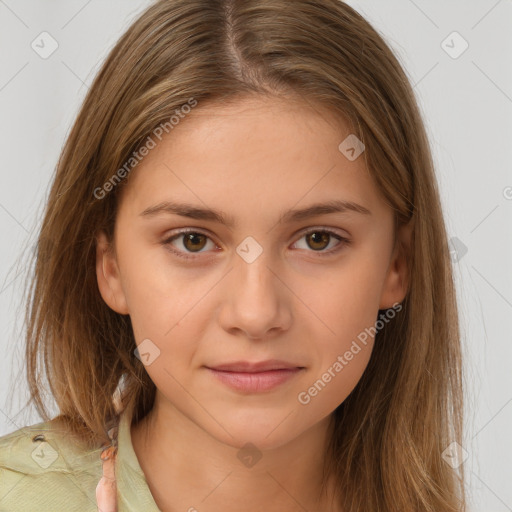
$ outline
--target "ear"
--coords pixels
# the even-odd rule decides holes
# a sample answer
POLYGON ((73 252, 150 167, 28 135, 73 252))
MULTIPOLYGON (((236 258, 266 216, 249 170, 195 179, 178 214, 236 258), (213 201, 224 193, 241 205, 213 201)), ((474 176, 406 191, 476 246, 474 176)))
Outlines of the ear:
POLYGON ((102 231, 96 236, 96 272, 99 290, 102 297, 106 304, 113 310, 118 313, 125 315, 129 313, 124 291, 122 287, 120 274, 114 250, 105 233, 102 231))
POLYGON ((407 294, 409 285, 409 279, 411 247, 413 230, 413 219, 408 224, 400 226, 397 231, 395 245, 388 269, 388 272, 383 286, 379 309, 387 309, 392 307, 395 303, 399 303, 403 301, 407 294))

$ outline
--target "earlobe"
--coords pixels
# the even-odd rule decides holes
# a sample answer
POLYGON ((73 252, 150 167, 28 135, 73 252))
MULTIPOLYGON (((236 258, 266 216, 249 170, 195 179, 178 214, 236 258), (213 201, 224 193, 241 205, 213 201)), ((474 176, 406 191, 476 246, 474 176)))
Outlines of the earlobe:
POLYGON ((397 238, 392 257, 389 266, 388 271, 382 292, 379 309, 387 309, 393 307, 394 304, 403 302, 408 292, 410 277, 409 277, 411 258, 413 227, 413 220, 407 224, 400 226, 397 232, 397 238))
POLYGON ((98 285, 101 296, 107 305, 114 311, 120 314, 129 314, 125 295, 122 287, 120 275, 115 255, 105 233, 102 231, 96 236, 96 272, 98 285))

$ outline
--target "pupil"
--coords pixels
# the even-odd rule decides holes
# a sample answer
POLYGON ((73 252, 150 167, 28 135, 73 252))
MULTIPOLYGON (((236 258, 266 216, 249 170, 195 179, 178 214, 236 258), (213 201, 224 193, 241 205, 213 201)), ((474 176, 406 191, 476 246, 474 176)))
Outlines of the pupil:
POLYGON ((314 245, 319 243, 321 245, 326 242, 328 246, 328 241, 330 236, 328 233, 322 232, 315 232, 308 235, 313 241, 313 246, 309 244, 312 249, 316 249, 318 250, 323 248, 325 247, 315 247, 314 245), (317 235, 320 233, 320 236, 317 235))
MULTIPOLYGON (((188 246, 188 242, 192 242, 193 245, 196 245, 198 242, 198 238, 203 237, 204 239, 204 235, 199 234, 195 233, 191 233, 186 235, 185 242, 185 246, 190 249, 195 249, 193 248, 195 247, 190 247, 188 246)), ((202 246, 198 248, 201 250, 202 246)), ((197 246, 195 248, 198 249, 197 246)))

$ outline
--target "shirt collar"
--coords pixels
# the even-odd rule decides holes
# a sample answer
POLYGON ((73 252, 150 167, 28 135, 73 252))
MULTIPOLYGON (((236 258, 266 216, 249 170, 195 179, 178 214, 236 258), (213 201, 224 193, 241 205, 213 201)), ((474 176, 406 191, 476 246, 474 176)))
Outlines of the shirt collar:
POLYGON ((161 512, 156 504, 148 486, 144 473, 140 465, 133 447, 131 437, 131 429, 133 405, 121 413, 120 417, 118 433, 118 450, 116 458, 116 477, 118 492, 118 512, 136 512, 143 510, 146 512, 161 512))

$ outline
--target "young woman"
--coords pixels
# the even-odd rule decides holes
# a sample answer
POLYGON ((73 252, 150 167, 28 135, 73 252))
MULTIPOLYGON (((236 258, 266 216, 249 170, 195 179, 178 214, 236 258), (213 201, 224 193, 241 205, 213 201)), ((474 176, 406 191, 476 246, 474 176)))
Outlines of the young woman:
POLYGON ((401 66, 380 35, 355 10, 338 0, 160 0, 147 9, 120 39, 92 85, 62 153, 44 215, 27 318, 27 370, 32 400, 45 422, 15 431, 0 440, 0 510, 219 511, 451 512, 465 510, 463 465, 447 463, 446 453, 462 443, 461 360, 457 313, 449 250, 430 149, 412 89, 401 66), (51 419, 43 392, 45 376, 60 413, 51 419))

